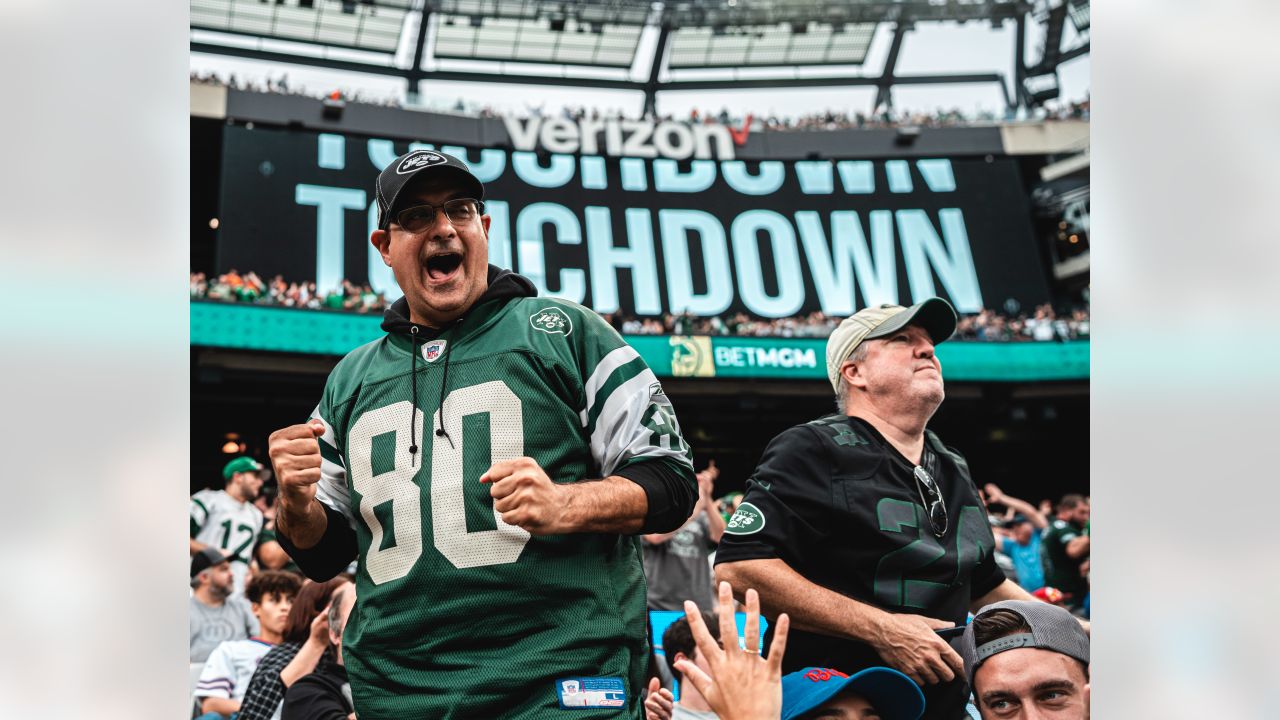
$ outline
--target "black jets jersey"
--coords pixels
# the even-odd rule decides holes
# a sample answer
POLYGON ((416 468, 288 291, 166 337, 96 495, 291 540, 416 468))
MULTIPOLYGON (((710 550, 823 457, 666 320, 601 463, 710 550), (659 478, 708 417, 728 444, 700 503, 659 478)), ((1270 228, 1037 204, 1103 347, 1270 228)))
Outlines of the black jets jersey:
MULTIPOLYGON (((786 430, 771 441, 747 487, 743 503, 730 520, 716 556, 716 564, 757 559, 781 559, 811 582, 886 611, 923 615, 960 624, 965 623, 970 602, 997 587, 1005 578, 993 559, 994 538, 964 458, 946 447, 928 430, 922 465, 939 487, 946 506, 946 526, 940 536, 934 531, 913 466, 864 419, 834 414, 786 430)), ((850 674, 866 667, 886 664, 868 644, 793 629, 784 659, 784 673, 808 666, 832 667, 850 674)), ((967 689, 962 679, 940 686, 926 686, 927 718, 962 717, 967 689)))

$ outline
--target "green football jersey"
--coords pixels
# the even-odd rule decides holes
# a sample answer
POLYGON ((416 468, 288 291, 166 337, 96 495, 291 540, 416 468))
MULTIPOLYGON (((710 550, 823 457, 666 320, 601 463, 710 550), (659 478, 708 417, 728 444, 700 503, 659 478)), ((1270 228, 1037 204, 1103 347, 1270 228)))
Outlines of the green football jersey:
POLYGON ((579 534, 537 537, 503 522, 493 508, 488 486, 477 481, 493 462, 523 456, 533 457, 555 483, 605 477, 635 462, 675 463, 692 479, 691 456, 661 385, 639 355, 593 311, 565 300, 524 297, 480 303, 463 322, 418 347, 415 411, 412 340, 395 333, 352 351, 333 369, 314 415, 327 425, 320 444, 324 461, 316 498, 346 515, 355 531, 358 549, 357 602, 344 635, 344 655, 360 720, 415 718, 638 718, 648 655, 645 585, 638 538, 613 534, 579 534), (557 680, 619 678, 626 697, 609 696, 620 708, 562 710, 557 680))

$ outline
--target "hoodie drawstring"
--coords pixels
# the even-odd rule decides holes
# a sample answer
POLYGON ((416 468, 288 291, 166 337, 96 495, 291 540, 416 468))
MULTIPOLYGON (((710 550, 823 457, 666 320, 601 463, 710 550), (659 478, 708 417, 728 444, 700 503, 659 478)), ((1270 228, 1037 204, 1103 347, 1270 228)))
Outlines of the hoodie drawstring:
POLYGON ((409 450, 411 454, 411 466, 416 466, 416 454, 418 450, 416 439, 416 418, 417 408, 416 403, 417 399, 416 382, 416 359, 418 355, 418 327, 414 324, 410 329, 412 346, 411 371, 411 417, 410 421, 411 443, 409 450))
POLYGON ((443 426, 444 408, 445 399, 447 394, 447 377, 449 365, 449 360, 451 355, 452 343, 447 343, 444 352, 444 363, 441 390, 441 394, 438 427, 435 432, 437 437, 445 437, 449 443, 451 448, 455 448, 453 441, 443 426))
MULTIPOLYGON (((419 352, 418 338, 419 328, 414 324, 410 329, 412 347, 411 370, 411 409, 410 424, 411 444, 409 448, 411 456, 411 466, 416 466, 416 455, 419 449, 416 437, 417 391, 416 382, 417 377, 416 368, 416 362, 419 352)), ((455 448, 452 438, 443 427, 444 407, 445 398, 447 394, 447 378, 452 345, 446 344, 444 355, 444 365, 442 378, 440 408, 438 426, 434 434, 438 437, 444 437, 449 443, 451 448, 455 448)))

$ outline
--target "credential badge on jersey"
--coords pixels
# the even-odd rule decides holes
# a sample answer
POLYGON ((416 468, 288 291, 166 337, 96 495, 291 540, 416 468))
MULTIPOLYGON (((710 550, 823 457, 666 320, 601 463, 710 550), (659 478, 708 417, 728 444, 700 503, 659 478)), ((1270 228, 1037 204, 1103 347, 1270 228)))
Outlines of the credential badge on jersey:
POLYGON ((397 174, 406 174, 411 173, 421 168, 446 163, 447 159, 439 153, 428 150, 423 150, 412 154, 405 158, 396 169, 397 174))
POLYGON ((572 323, 569 317, 561 310, 557 308, 551 307, 542 309, 530 316, 530 322, 533 327, 549 334, 562 334, 566 336, 572 332, 572 323))
POLYGON ((626 705, 626 688, 621 677, 600 677, 598 678, 579 678, 561 679, 556 681, 556 688, 560 709, 615 708, 620 708, 626 705))
POLYGON ((766 523, 764 513, 750 502, 743 502, 737 509, 727 524, 724 532, 735 535, 746 535, 753 534, 762 530, 766 523))
POLYGON ((424 358, 428 363, 433 362, 442 356, 445 348, 447 344, 447 340, 434 340, 424 344, 421 351, 424 358))

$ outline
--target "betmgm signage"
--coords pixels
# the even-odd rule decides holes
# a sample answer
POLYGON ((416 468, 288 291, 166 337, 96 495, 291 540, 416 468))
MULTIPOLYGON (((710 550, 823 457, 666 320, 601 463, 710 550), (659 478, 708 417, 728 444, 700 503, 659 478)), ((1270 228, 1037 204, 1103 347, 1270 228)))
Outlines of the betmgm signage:
MULTIPOLYGON (((526 275, 543 295, 571 299, 603 313, 725 315, 741 312, 769 319, 818 312, 842 317, 870 304, 911 302, 939 294, 965 313, 1000 306, 1011 297, 1027 308, 1048 299, 1045 271, 1032 237, 1027 198, 1014 160, 992 158, 782 161, 748 161, 697 158, 630 157, 445 146, 437 149, 463 157, 486 187, 490 262, 526 275)), ((347 280, 369 285, 393 299, 401 294, 392 275, 368 240, 377 220, 372 185, 376 174, 407 149, 436 147, 377 138, 228 126, 225 130, 216 270, 238 269, 292 281, 314 281, 323 293, 347 280)))

